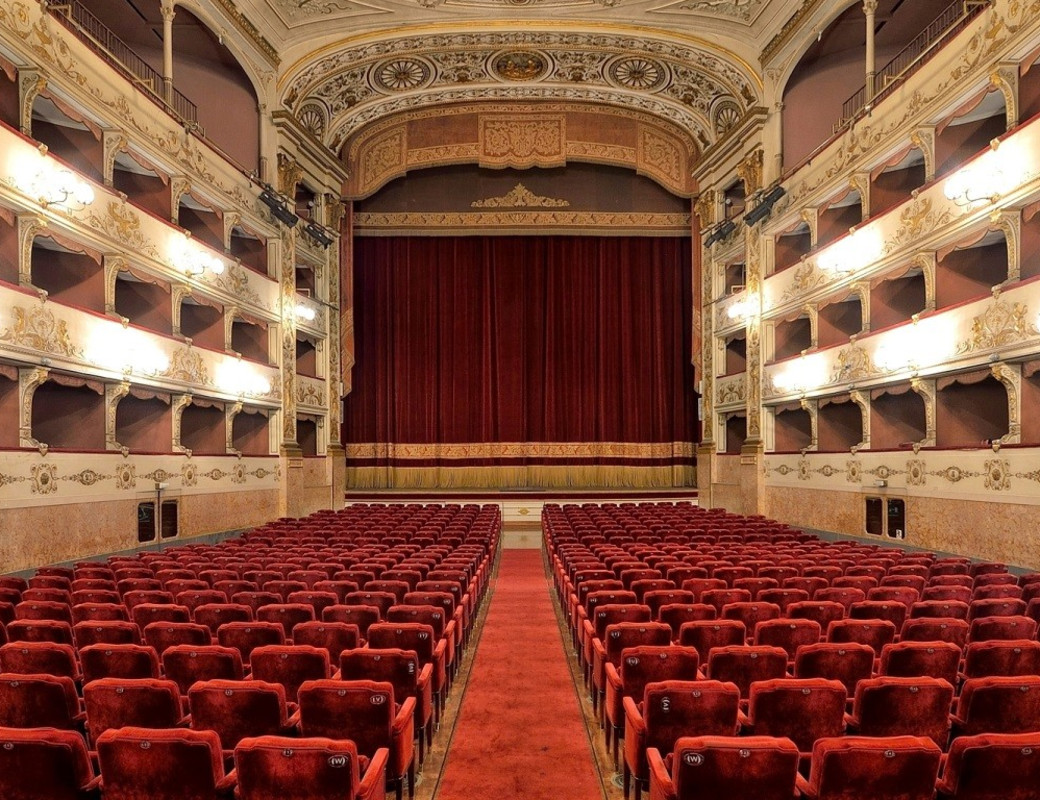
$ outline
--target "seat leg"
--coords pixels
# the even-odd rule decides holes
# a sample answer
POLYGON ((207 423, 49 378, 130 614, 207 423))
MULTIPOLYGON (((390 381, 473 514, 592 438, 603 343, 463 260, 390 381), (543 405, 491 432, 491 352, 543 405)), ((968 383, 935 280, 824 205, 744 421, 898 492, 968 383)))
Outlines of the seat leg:
POLYGON ((424 763, 425 755, 425 740, 424 731, 420 728, 418 737, 419 755, 418 755, 420 767, 424 763))
POLYGON ((415 768, 414 757, 413 760, 409 767, 408 774, 408 792, 409 800, 414 800, 415 784, 415 768))
POLYGON ((635 777, 633 783, 634 781, 634 786, 635 800, 641 800, 641 794, 642 784, 641 780, 637 777, 635 777))
POLYGON ((403 800, 403 785, 404 783, 403 776, 398 776, 395 780, 395 796, 396 800, 403 800))
POLYGON ((618 752, 619 748, 618 744, 619 738, 619 729, 613 725, 608 721, 608 728, 613 728, 613 762, 616 771, 618 764, 618 752))
POLYGON ((629 800, 631 779, 631 774, 626 760, 623 764, 623 786, 624 800, 629 800))

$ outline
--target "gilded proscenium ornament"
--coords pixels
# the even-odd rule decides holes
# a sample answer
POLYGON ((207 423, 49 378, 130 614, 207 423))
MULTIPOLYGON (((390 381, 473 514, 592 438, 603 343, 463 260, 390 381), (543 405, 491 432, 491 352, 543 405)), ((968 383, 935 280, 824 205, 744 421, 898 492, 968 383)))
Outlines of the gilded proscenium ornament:
MULTIPOLYGON (((747 439, 752 442, 760 441, 762 434, 762 384, 761 321, 757 315, 749 315, 747 319, 746 354, 747 404, 747 439)), ((745 232, 747 258, 746 263, 747 282, 746 287, 747 296, 760 299, 762 281, 761 270, 761 237, 756 230, 748 228, 745 232)))
POLYGON ((0 341, 18 349, 48 353, 65 357, 78 359, 83 357, 83 349, 74 343, 71 339, 66 321, 56 317, 47 306, 46 300, 42 299, 39 304, 29 308, 15 306, 10 310, 14 317, 14 324, 0 332, 0 341))
POLYGON ((762 149, 756 149, 737 165, 736 170, 737 175, 743 182, 746 195, 750 195, 762 188, 764 159, 764 153, 762 149))
POLYGON ((515 187, 503 196, 491 197, 471 202, 471 207, 476 208, 562 208, 570 206, 570 202, 565 199, 552 198, 545 196, 536 195, 519 182, 515 187))

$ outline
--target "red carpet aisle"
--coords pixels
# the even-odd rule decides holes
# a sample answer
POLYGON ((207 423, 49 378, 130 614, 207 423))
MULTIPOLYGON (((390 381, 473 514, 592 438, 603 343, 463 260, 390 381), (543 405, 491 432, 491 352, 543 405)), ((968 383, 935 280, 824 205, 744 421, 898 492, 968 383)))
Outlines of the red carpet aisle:
POLYGON ((550 598, 540 550, 505 550, 502 554, 498 580, 485 623, 435 800, 559 800, 602 800, 603 794, 550 598))

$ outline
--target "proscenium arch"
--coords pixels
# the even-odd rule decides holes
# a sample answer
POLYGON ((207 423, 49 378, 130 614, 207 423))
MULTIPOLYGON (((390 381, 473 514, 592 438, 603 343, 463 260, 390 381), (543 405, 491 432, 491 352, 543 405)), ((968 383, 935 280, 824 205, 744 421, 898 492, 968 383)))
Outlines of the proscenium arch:
POLYGON ((699 38, 678 36, 654 30, 601 26, 583 32, 550 23, 540 28, 497 25, 486 31, 439 28, 411 30, 389 38, 358 37, 324 47, 297 62, 282 74, 279 83, 280 101, 310 133, 335 152, 367 126, 389 116, 418 109, 478 101, 539 103, 566 102, 603 105, 642 112, 666 120, 692 137, 699 151, 705 151, 761 108, 762 82, 756 71, 737 54, 699 38))
POLYGON ((691 198, 699 191, 691 169, 701 152, 688 132, 651 114, 589 103, 488 103, 471 102, 417 109, 367 125, 344 144, 341 155, 349 173, 342 195, 353 200, 368 197, 390 181, 416 169, 470 163, 491 168, 559 167, 571 162, 598 163, 626 168, 652 179, 674 195, 691 198))

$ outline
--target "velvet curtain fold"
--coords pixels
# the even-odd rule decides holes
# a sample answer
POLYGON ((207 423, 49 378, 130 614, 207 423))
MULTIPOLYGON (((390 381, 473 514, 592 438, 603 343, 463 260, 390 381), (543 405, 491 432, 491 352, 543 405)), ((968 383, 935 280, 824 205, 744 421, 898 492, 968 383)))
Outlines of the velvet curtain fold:
POLYGON ((345 400, 343 441, 354 464, 426 467, 438 465, 487 466, 506 464, 623 464, 633 466, 692 465, 693 443, 699 439, 691 355, 692 313, 691 258, 689 238, 609 237, 391 237, 355 239, 354 261, 355 363, 352 392, 345 400))

